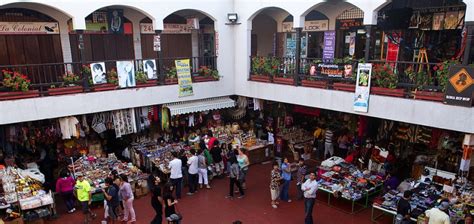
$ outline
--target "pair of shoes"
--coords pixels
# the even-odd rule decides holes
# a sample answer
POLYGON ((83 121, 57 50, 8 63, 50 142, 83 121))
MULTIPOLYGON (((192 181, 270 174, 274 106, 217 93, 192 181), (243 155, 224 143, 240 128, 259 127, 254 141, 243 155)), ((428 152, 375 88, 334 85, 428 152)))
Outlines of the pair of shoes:
POLYGON ((246 195, 241 195, 236 198, 240 199, 244 198, 244 196, 246 195))
POLYGON ((279 207, 275 204, 272 204, 273 209, 274 208, 278 208, 279 207))
POLYGON ((228 195, 224 198, 232 199, 233 197, 234 196, 228 195))
POLYGON ((188 192, 187 195, 190 196, 194 195, 194 193, 188 192))
POLYGON ((72 209, 67 212, 68 213, 70 214, 74 212, 74 209, 72 209))

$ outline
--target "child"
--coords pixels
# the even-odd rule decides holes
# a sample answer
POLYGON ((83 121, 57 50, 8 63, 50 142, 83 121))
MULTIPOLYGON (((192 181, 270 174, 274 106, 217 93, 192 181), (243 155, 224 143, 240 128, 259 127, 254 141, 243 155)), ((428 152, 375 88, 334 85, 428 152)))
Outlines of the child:
POLYGON ((282 179, 281 176, 279 166, 277 162, 274 162, 273 164, 273 168, 271 172, 271 180, 270 184, 271 200, 272 200, 271 204, 273 208, 277 208, 279 203, 278 200, 280 192, 280 184, 282 179))

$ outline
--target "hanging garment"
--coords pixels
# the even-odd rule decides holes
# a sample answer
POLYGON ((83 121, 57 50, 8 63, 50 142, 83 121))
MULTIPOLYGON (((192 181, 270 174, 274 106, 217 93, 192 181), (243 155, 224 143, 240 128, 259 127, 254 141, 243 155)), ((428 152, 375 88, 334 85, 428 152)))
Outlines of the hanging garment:
POLYGON ((89 133, 90 129, 90 127, 88 125, 86 115, 82 115, 82 120, 81 125, 83 129, 83 130, 86 134, 89 133))
POLYGON ((59 121, 62 137, 62 139, 70 139, 71 133, 70 135, 69 122, 67 118, 59 118, 58 121, 59 121))
POLYGON ((195 125, 194 120, 194 114, 192 114, 188 116, 188 127, 193 127, 195 125))

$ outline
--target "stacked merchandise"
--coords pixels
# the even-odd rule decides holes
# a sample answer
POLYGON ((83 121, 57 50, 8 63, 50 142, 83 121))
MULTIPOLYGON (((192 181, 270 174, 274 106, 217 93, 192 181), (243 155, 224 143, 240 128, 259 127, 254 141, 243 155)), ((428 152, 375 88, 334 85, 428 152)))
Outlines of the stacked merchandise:
POLYGON ((341 197, 352 201, 356 201, 361 199, 368 194, 368 192, 382 186, 383 182, 383 177, 379 175, 366 171, 363 172, 358 169, 354 165, 343 162, 329 163, 323 162, 323 166, 320 167, 319 174, 321 178, 320 183, 320 188, 333 193, 340 192, 341 197))
POLYGON ((170 144, 162 146, 159 146, 150 142, 145 143, 141 143, 132 145, 131 150, 132 154, 134 155, 135 159, 134 163, 137 164, 138 160, 144 166, 145 166, 147 170, 151 170, 153 166, 157 167, 164 173, 169 173, 168 167, 168 163, 171 159, 171 152, 174 151, 179 152, 184 149, 184 144, 179 143, 177 144, 170 144))

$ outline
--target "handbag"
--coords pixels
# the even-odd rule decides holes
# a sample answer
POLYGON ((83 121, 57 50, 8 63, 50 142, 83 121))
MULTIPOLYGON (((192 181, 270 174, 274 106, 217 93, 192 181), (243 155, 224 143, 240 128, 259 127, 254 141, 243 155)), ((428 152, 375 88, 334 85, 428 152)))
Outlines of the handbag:
POLYGON ((105 131, 106 131, 106 127, 104 123, 103 117, 102 115, 94 114, 93 120, 92 123, 92 129, 95 131, 100 134, 101 133, 105 131))

